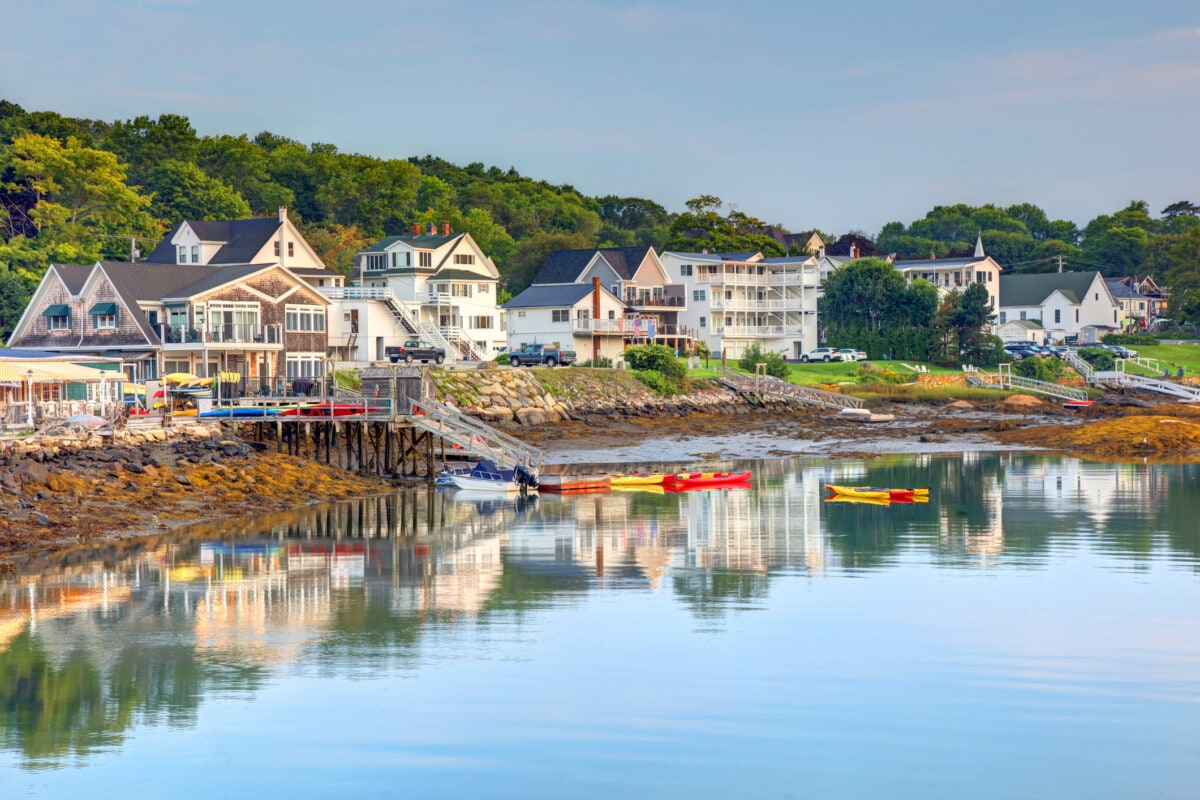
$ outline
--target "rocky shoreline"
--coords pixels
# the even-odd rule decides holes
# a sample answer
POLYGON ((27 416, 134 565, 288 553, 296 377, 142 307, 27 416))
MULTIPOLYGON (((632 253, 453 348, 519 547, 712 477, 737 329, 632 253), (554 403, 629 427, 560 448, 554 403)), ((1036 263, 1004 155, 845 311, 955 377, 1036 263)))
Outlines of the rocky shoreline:
MULTIPOLYGON (((803 456, 864 457, 887 453, 1039 448, 1081 457, 1200 461, 1200 408, 1120 397, 1085 411, 1064 411, 1058 404, 1020 395, 990 403, 908 404, 879 409, 896 412, 896 422, 883 425, 848 424, 829 409, 751 402, 714 382, 697 382, 686 396, 656 396, 626 371, 564 370, 444 370, 434 379, 440 399, 548 451, 549 471, 569 470, 571 464, 657 462, 679 466, 700 461, 803 456)), ((297 502, 318 503, 395 491, 393 482, 266 450, 237 438, 231 426, 183 424, 175 429, 122 433, 117 441, 91 433, 66 433, 0 441, 0 568, 18 558, 103 537, 132 536, 194 523, 295 508, 297 502)))

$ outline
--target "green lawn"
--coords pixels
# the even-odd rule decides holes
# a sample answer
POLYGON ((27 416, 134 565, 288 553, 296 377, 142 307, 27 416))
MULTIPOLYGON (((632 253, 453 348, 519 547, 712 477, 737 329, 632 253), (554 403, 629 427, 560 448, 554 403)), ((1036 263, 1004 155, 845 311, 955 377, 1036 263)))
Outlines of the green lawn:
MULTIPOLYGON (((925 367, 929 373, 949 374, 962 371, 927 364, 919 365, 915 362, 873 361, 848 363, 834 362, 816 362, 804 364, 789 363, 788 381, 798 385, 816 385, 854 381, 861 364, 869 363, 877 369, 889 369, 901 375, 915 379, 918 373, 901 366, 902 363, 925 367)), ((689 376, 695 378, 712 378, 716 376, 715 368, 702 368, 689 371, 689 376)), ((734 363, 730 363, 730 368, 741 371, 734 363)))
MULTIPOLYGON (((1141 357, 1158 360, 1163 368, 1169 368, 1172 376, 1176 375, 1178 368, 1183 367, 1186 375, 1200 375, 1200 343, 1195 344, 1149 345, 1131 346, 1141 357)), ((1130 364, 1126 366, 1130 372, 1135 372, 1134 365, 1130 364)))

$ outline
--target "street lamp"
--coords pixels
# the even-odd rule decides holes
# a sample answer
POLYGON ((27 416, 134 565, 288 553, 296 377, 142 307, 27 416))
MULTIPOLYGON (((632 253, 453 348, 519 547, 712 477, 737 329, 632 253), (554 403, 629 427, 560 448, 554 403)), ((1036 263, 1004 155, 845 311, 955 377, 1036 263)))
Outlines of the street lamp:
POLYGON ((32 428, 34 425, 34 414, 33 405, 34 401, 33 388, 33 371, 31 369, 27 371, 28 395, 27 418, 27 424, 32 428))

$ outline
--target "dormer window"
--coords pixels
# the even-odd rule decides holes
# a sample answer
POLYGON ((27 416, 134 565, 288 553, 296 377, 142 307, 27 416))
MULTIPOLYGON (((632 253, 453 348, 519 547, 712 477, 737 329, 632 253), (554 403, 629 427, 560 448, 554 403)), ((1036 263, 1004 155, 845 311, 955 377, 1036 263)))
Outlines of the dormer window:
POLYGON ((191 262, 194 264, 200 264, 200 249, 201 249, 199 245, 191 245, 191 262))
POLYGON ((366 263, 365 268, 369 271, 381 271, 386 269, 388 264, 387 254, 368 254, 366 257, 366 263))
POLYGON ((428 268, 432 267, 432 253, 428 251, 423 251, 418 254, 418 266, 421 267, 428 268))

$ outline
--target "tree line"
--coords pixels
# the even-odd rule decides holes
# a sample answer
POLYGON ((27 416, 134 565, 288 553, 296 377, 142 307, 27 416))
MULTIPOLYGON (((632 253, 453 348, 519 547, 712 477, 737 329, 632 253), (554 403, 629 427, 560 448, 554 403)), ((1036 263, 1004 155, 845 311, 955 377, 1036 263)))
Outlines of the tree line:
MULTIPOLYGON (((397 160, 344 152, 328 142, 305 144, 275 133, 199 136, 187 117, 171 114, 110 122, 69 117, 50 111, 30 111, 0 99, 0 334, 8 334, 49 263, 87 263, 101 259, 128 259, 135 250, 146 254, 169 228, 184 219, 223 219, 272 215, 283 205, 329 268, 351 275, 355 252, 384 236, 409 230, 412 224, 450 222, 455 230, 469 232, 497 264, 508 290, 515 293, 529 285, 548 252, 557 249, 646 245, 673 250, 785 253, 768 224, 709 194, 692 199, 679 214, 647 198, 585 195, 570 185, 556 185, 483 163, 459 166, 432 155, 397 160)), ((1174 203, 1155 217, 1143 201, 1096 219, 1081 229, 1069 221, 1051 219, 1031 203, 1008 207, 939 206, 912 224, 888 223, 875 238, 861 231, 822 235, 836 253, 855 243, 863 255, 894 253, 903 258, 969 252, 978 235, 1001 266, 1019 271, 1056 270, 1061 255, 1068 269, 1099 268, 1107 274, 1148 273, 1188 288, 1189 308, 1200 314, 1200 283, 1194 255, 1200 251, 1200 208, 1189 202, 1174 203)))

